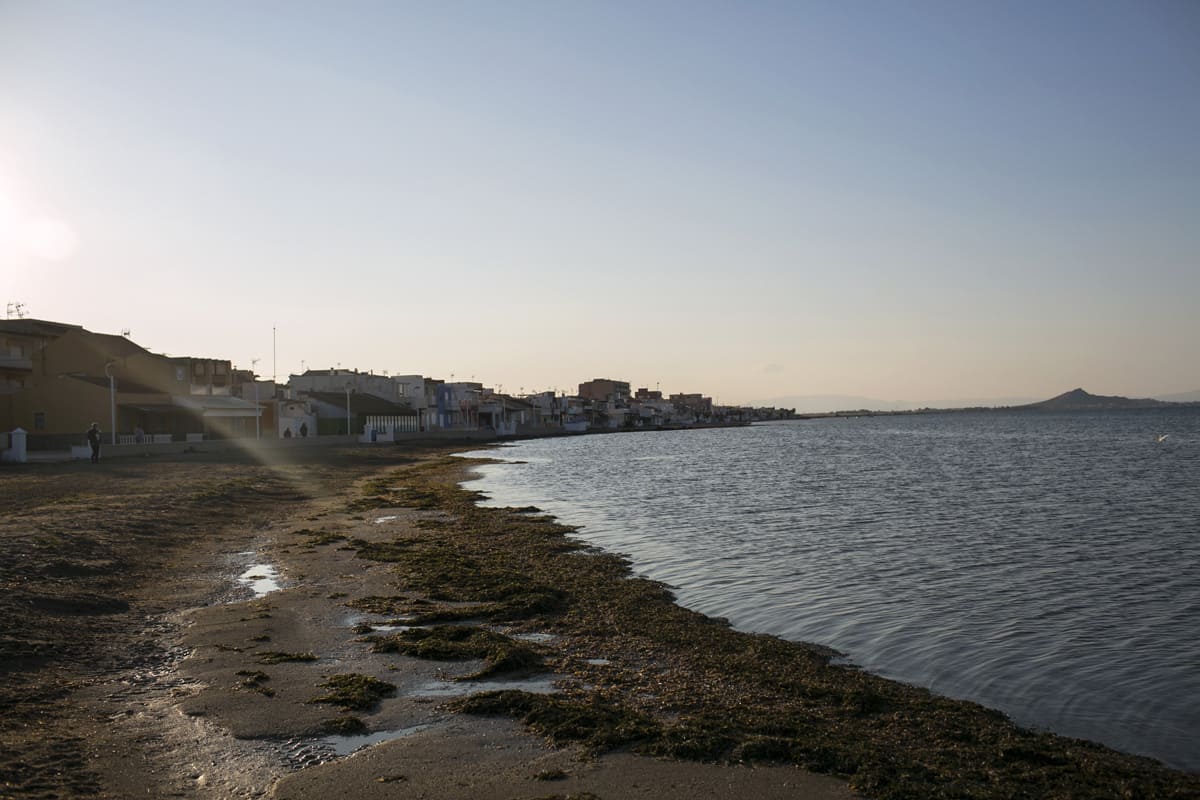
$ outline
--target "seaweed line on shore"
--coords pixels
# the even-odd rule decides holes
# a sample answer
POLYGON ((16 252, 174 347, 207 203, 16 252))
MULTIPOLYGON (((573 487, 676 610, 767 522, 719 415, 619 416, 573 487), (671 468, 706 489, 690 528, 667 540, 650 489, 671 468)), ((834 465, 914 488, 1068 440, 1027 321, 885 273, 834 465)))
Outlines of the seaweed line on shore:
POLYGON ((569 535, 575 530, 531 509, 488 508, 477 504, 480 494, 459 485, 479 459, 443 457, 370 481, 358 507, 407 506, 444 512, 446 521, 428 525, 424 536, 360 551, 362 557, 388 561, 407 587, 436 600, 475 604, 472 614, 517 631, 553 632, 545 667, 579 678, 555 696, 513 691, 477 694, 453 703, 462 712, 515 717, 556 744, 580 743, 599 753, 622 748, 649 755, 721 763, 787 763, 848 778, 855 789, 872 798, 1179 798, 1200 796, 1200 777, 1171 770, 1150 759, 1120 753, 1097 744, 1017 727, 1000 712, 832 663, 829 649, 733 630, 727 623, 679 607, 665 585, 633 576, 625 558, 593 550, 569 535))
POLYGON ((869 798, 1200 798, 1200 778, 1094 744, 1021 729, 997 712, 834 664, 828 649, 735 631, 726 622, 680 608, 666 585, 633 576, 628 561, 574 539, 574 529, 533 508, 484 508, 461 483, 480 460, 449 456, 445 447, 354 450, 311 455, 312 462, 266 466, 222 456, 107 465, 102 471, 71 464, 13 474, 0 491, 9 513, 0 521, 0 610, 21 623, 0 629, 0 797, 119 796, 133 789, 254 796, 281 791, 283 769, 320 779, 320 766, 338 758, 322 749, 320 736, 362 734, 379 728, 398 703, 388 679, 414 681, 412 657, 466 664, 447 670, 456 692, 437 708, 517 720, 554 745, 597 754, 622 753, 718 764, 790 764, 841 777, 869 798), (212 595, 211 567, 259 538, 288 560, 292 599, 233 602, 212 595), (201 658, 176 675, 182 650, 174 618, 191 600, 207 604, 201 658), (286 630, 283 615, 319 609, 323 625, 352 611, 391 618, 386 626, 286 630), (477 679, 559 678, 554 695, 513 690, 465 695, 477 679), (164 738, 159 727, 169 718, 177 736, 164 738), (307 582, 299 563, 321 572, 307 582), (212 773, 219 760, 229 775, 212 773))

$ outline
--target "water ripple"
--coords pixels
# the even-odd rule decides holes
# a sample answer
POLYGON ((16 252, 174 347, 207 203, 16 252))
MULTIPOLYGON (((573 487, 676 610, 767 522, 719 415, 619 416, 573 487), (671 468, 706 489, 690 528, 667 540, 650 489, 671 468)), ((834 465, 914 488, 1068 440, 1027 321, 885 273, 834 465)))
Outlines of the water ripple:
POLYGON ((1189 408, 1105 414, 963 414, 780 423, 744 428, 529 441, 504 452, 526 463, 484 466, 483 484, 494 505, 536 505, 577 526, 588 542, 631 556, 636 571, 673 586, 682 604, 748 629, 828 645, 874 672, 1002 709, 1019 722, 1161 758, 1176 767, 1200 771, 1200 475, 1200 410, 1189 408), (1155 440, 1162 431, 1172 432, 1166 447, 1155 440))

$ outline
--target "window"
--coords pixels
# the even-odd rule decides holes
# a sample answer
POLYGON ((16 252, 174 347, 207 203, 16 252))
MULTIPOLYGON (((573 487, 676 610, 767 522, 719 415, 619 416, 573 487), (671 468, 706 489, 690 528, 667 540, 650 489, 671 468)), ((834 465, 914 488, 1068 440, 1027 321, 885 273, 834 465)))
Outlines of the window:
POLYGON ((34 412, 33 417, 33 426, 35 431, 44 431, 46 428, 45 412, 34 412))
POLYGON ((175 379, 181 382, 185 380, 185 371, 184 367, 180 366, 176 366, 175 371, 175 379))

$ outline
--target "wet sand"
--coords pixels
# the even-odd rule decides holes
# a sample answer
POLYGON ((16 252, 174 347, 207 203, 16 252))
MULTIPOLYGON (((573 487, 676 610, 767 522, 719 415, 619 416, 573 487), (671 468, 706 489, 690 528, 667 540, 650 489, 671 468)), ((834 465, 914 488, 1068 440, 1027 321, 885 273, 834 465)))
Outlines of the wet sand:
POLYGON ((680 797, 832 798, 869 797, 1198 797, 1200 780, 1091 744, 1022 731, 994 712, 829 664, 827 650, 741 633, 675 606, 664 586, 633 578, 620 558, 588 550, 536 510, 480 509, 457 484, 468 465, 442 445, 208 453, 0 469, 0 797, 423 797, 427 798, 680 797))

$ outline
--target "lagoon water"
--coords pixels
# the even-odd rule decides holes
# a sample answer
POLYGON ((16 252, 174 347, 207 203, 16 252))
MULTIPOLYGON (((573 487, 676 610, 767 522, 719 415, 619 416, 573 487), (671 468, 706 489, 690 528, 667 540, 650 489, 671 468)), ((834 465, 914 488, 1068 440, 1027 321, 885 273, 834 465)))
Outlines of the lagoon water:
POLYGON ((740 629, 829 645, 869 671, 1001 709, 1019 723, 1096 741, 1200 772, 1200 408, 1166 410, 1063 413, 993 412, 789 421, 739 428, 528 440, 488 454, 522 462, 485 465, 473 487, 490 494, 489 505, 536 505, 580 527, 578 537, 631 558, 637 573, 672 585, 681 604, 728 620, 740 629))

